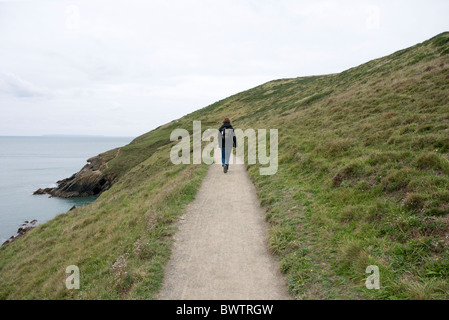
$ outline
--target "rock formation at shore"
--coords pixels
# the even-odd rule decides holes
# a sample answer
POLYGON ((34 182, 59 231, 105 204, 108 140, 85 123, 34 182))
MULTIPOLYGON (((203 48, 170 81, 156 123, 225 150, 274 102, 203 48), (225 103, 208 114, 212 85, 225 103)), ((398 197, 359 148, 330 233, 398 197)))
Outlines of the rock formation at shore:
POLYGON ((54 188, 37 189, 34 193, 34 195, 48 194, 55 197, 65 198, 78 197, 86 197, 96 195, 98 195, 107 190, 112 186, 113 178, 104 174, 104 170, 108 168, 107 163, 101 154, 87 160, 88 163, 77 173, 68 178, 61 180, 57 182, 58 186, 54 188))
POLYGON ((26 221, 21 225, 17 231, 17 235, 13 236, 12 236, 2 244, 2 246, 12 242, 21 237, 27 232, 31 230, 36 227, 37 224, 37 220, 34 220, 30 221, 26 221))

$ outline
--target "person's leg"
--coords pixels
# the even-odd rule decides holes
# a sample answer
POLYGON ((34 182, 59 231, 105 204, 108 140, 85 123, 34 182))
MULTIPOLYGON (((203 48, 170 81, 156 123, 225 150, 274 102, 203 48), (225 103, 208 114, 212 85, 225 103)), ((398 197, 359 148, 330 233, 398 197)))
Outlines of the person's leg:
POLYGON ((222 166, 224 166, 226 162, 226 157, 225 148, 222 148, 222 166))
POLYGON ((224 148, 222 148, 222 164, 223 172, 226 173, 227 173, 226 158, 226 149, 224 148))
POLYGON ((232 150, 232 148, 226 148, 226 156, 225 163, 227 167, 228 170, 229 168, 230 157, 232 150))

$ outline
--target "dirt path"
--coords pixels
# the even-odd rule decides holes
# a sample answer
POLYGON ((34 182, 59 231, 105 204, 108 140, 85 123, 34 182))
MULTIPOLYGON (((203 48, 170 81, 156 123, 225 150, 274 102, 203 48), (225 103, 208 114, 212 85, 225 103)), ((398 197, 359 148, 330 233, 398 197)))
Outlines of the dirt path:
POLYGON ((164 300, 197 300, 201 299, 210 300, 222 299, 227 300, 272 300, 291 299, 286 287, 286 283, 279 271, 279 267, 276 261, 267 251, 267 227, 264 217, 264 211, 260 208, 255 189, 249 178, 244 165, 231 164, 229 172, 225 175, 222 170, 221 160, 216 159, 217 164, 211 166, 195 200, 190 204, 185 215, 181 218, 175 240, 172 256, 165 273, 165 282, 158 298, 164 300), (222 199, 221 188, 226 188, 227 200, 222 199))

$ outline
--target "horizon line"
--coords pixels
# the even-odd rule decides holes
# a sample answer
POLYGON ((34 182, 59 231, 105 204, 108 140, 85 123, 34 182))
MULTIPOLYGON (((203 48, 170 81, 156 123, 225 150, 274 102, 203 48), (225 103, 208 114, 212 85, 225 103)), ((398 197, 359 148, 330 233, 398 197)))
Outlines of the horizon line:
POLYGON ((0 135, 0 137, 95 137, 114 138, 135 138, 135 136, 119 136, 99 135, 95 135, 75 134, 44 134, 42 135, 0 135))

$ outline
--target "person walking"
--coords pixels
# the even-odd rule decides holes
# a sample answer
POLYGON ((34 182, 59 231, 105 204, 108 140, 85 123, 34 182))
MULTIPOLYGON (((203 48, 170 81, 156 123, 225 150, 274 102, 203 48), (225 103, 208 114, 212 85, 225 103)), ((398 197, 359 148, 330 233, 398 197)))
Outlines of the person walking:
POLYGON ((233 146, 237 151, 237 143, 235 133, 229 118, 225 118, 222 125, 219 130, 218 137, 219 146, 222 151, 222 165, 224 173, 227 173, 229 169, 229 161, 233 146))

